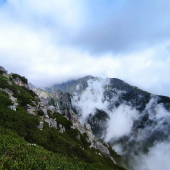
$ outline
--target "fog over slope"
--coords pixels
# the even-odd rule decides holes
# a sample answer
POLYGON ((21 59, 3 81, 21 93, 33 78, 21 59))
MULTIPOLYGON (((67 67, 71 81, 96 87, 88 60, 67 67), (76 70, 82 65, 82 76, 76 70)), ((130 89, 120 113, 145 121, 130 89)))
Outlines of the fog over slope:
POLYGON ((100 126, 100 130, 103 134, 95 133, 99 136, 103 138, 112 145, 114 149, 126 159, 134 169, 139 170, 169 170, 170 152, 169 135, 170 131, 170 116, 169 105, 164 101, 170 99, 148 93, 149 98, 142 95, 137 93, 136 94, 137 98, 142 101, 148 101, 144 107, 143 106, 139 107, 137 99, 131 100, 125 99, 121 96, 125 96, 128 90, 119 90, 116 88, 111 88, 111 79, 92 79, 88 80, 88 87, 81 93, 77 93, 81 85, 77 85, 75 93, 73 97, 72 102, 73 106, 75 107, 80 118, 81 122, 90 122, 93 129, 98 132, 96 127, 100 126), (97 114, 98 109, 104 115, 103 120, 97 114))

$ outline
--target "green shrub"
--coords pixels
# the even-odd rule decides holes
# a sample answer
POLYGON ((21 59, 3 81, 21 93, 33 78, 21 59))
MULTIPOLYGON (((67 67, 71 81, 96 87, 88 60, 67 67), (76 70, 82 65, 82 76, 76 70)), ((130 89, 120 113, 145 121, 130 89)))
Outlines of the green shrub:
POLYGON ((6 73, 2 70, 0 70, 0 74, 6 73))
POLYGON ((57 120, 58 124, 62 124, 64 127, 68 129, 71 128, 72 124, 73 123, 69 120, 67 120, 67 118, 58 113, 54 112, 55 113, 51 116, 54 118, 56 118, 56 122, 57 120))
POLYGON ((49 105, 56 106, 54 98, 51 97, 48 103, 49 105))
POLYGON ((16 79, 18 76, 19 80, 20 78, 22 82, 26 84, 28 83, 28 80, 23 76, 19 76, 21 75, 15 74, 13 72, 12 77, 14 79, 16 79))
POLYGON ((42 110, 38 110, 37 113, 37 115, 42 116, 44 115, 44 112, 42 110))
POLYGON ((0 91, 0 103, 3 103, 4 106, 8 106, 12 105, 12 103, 10 99, 9 98, 8 94, 5 92, 4 91, 0 91))

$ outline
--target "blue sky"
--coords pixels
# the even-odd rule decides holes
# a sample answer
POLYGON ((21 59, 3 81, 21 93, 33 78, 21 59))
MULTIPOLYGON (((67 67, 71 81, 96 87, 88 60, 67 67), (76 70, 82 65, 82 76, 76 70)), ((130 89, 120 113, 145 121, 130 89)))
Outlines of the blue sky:
POLYGON ((169 88, 170 84, 169 74, 170 70, 170 0, 145 0, 141 1, 135 0, 76 0, 38 0, 34 1, 30 0, 0 0, 0 64, 10 72, 14 72, 26 76, 33 85, 40 86, 45 86, 81 77, 86 75, 114 77, 119 78, 133 85, 156 94, 160 94, 170 96, 170 92, 169 88))

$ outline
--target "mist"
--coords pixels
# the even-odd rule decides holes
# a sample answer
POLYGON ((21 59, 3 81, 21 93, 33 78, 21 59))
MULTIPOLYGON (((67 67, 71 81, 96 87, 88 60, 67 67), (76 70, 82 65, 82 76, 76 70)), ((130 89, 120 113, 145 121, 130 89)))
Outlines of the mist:
POLYGON ((105 133, 101 136, 105 141, 110 143, 115 151, 119 154, 123 156, 135 170, 170 170, 169 161, 170 163, 170 144, 167 142, 169 141, 170 115, 169 111, 161 104, 157 104, 158 96, 154 95, 151 95, 150 99, 144 110, 141 112, 134 107, 129 103, 123 103, 117 107, 110 108, 109 102, 111 101, 116 103, 120 96, 126 92, 117 90, 117 93, 110 99, 104 96, 105 91, 109 85, 109 79, 99 79, 95 80, 88 80, 88 87, 80 94, 75 93, 72 102, 73 106, 77 109, 79 117, 82 123, 87 122, 88 118, 94 115, 96 109, 102 110, 107 113, 109 118, 105 121, 105 125, 106 129, 105 133), (144 120, 144 117, 147 118, 143 128, 139 128, 136 124, 144 120), (123 140, 126 139, 125 143, 121 143, 120 140, 123 140))
MULTIPOLYGON (((88 86, 84 92, 83 92, 81 96, 79 96, 76 92, 72 100, 72 105, 77 108, 78 112, 79 110, 80 119, 81 123, 85 122, 90 114, 94 115, 95 111, 96 108, 103 110, 107 110, 107 105, 108 105, 107 101, 103 102, 104 85, 105 86, 107 86, 108 82, 109 84, 109 79, 100 79, 96 81, 92 80, 89 80, 88 82, 88 86)), ((77 86, 77 90, 79 87, 80 86, 77 86)))

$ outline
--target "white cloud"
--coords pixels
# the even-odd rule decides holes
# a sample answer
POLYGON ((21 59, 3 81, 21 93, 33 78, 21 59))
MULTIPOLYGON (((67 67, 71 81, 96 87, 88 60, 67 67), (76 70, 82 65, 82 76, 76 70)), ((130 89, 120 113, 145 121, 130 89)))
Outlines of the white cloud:
POLYGON ((168 124, 170 118, 169 111, 164 108, 162 104, 157 104, 158 96, 154 95, 153 94, 143 113, 123 103, 117 108, 116 107, 111 111, 108 106, 109 106, 109 103, 112 99, 112 103, 119 100, 119 95, 124 92, 118 91, 109 101, 109 102, 104 100, 103 92, 104 92, 103 87, 109 83, 104 80, 91 80, 88 82, 88 86, 85 90, 81 95, 75 95, 72 101, 73 105, 80 110, 81 116, 81 122, 84 123, 90 114, 94 114, 96 108, 105 111, 109 115, 109 119, 104 123, 99 125, 107 127, 105 133, 104 131, 103 137, 107 142, 111 142, 113 144, 113 148, 117 153, 129 158, 129 162, 132 167, 137 170, 157 170, 161 169, 169 170, 170 150, 170 144, 166 142, 169 141, 169 122, 168 124), (143 128, 135 128, 137 124, 134 127, 134 123, 137 119, 139 125, 147 113, 149 121, 145 123, 143 128), (127 135, 127 141, 121 142, 118 140, 127 135), (144 154, 143 147, 147 147, 149 150, 147 154, 144 154), (147 123, 150 121, 151 123, 147 123))
POLYGON ((169 162, 170 160, 170 144, 166 142, 161 142, 163 143, 157 143, 154 147, 150 148, 149 153, 146 155, 135 156, 137 164, 134 165, 136 169, 143 170, 170 170, 169 162))
POLYGON ((45 86, 54 83, 59 83, 74 78, 78 78, 87 75, 101 76, 104 72, 105 76, 119 78, 131 84, 156 94, 161 94, 170 96, 169 84, 170 84, 169 76, 170 68, 169 69, 170 61, 169 56, 170 52, 168 48, 170 46, 170 42, 159 44, 149 48, 142 52, 137 52, 129 54, 115 55, 113 53, 101 54, 97 57, 87 51, 72 45, 65 41, 67 36, 73 36, 81 30, 80 28, 86 20, 87 5, 85 1, 81 3, 76 0, 62 1, 50 1, 45 0, 39 1, 27 1, 10 0, 7 4, 0 8, 0 15, 4 17, 0 17, 0 63, 10 72, 14 72, 26 76, 29 80, 29 81, 37 86, 45 86))
POLYGON ((104 90, 103 87, 109 83, 107 80, 108 79, 102 79, 100 80, 95 80, 97 81, 92 80, 88 80, 88 86, 85 91, 81 94, 81 96, 75 94, 75 95, 72 100, 72 104, 78 108, 81 112, 80 114, 81 114, 80 120, 82 123, 86 122, 86 120, 90 114, 93 115, 94 115, 96 111, 95 109, 107 110, 107 105, 108 105, 107 101, 103 102, 103 94, 104 90))
POLYGON ((108 128, 107 127, 107 132, 105 140, 108 141, 110 141, 113 137, 113 139, 117 139, 125 135, 129 135, 132 129, 133 124, 134 120, 137 120, 139 116, 138 117, 138 112, 134 109, 132 109, 128 106, 124 105, 120 105, 119 107, 112 111, 113 112, 109 114, 110 118, 110 119, 107 124, 108 128))

